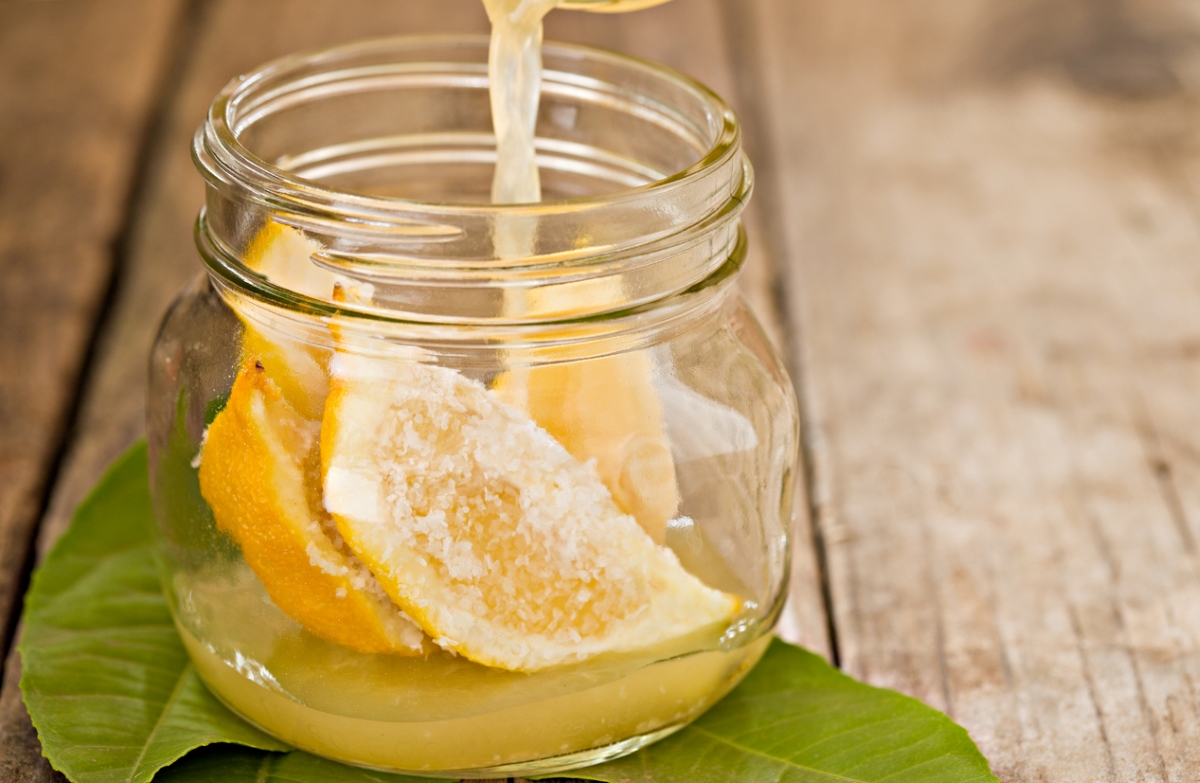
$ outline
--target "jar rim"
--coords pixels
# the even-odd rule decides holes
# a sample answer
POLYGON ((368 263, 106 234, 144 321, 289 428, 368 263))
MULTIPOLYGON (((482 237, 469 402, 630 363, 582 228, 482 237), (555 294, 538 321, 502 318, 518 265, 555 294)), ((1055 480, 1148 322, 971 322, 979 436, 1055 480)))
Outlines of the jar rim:
POLYGON ((735 244, 735 225, 754 185, 752 171, 741 149, 741 130, 736 115, 723 99, 703 84, 664 65, 587 46, 547 42, 542 50, 548 64, 542 86, 590 95, 619 87, 624 104, 651 117, 698 156, 693 164, 640 185, 598 194, 523 204, 424 201, 343 189, 301 175, 256 153, 240 136, 263 117, 348 88, 337 85, 429 74, 441 69, 473 88, 486 88, 487 36, 442 35, 377 38, 284 56, 230 81, 215 98, 193 142, 193 160, 209 186, 208 206, 201 217, 198 246, 210 270, 238 289, 267 304, 318 317, 333 312, 399 322, 494 323, 505 318, 457 318, 315 298, 268 279, 247 268, 240 250, 246 239, 230 236, 245 229, 246 217, 231 221, 217 205, 250 204, 261 214, 320 238, 357 237, 361 245, 391 243, 400 250, 392 254, 332 253, 313 256, 320 264, 369 282, 372 274, 426 290, 441 285, 477 293, 488 288, 571 291, 610 288, 614 280, 643 292, 641 299, 588 303, 582 313, 546 312, 517 320, 559 323, 637 307, 693 288, 721 268, 735 244), (473 247, 471 237, 496 231, 501 221, 533 220, 539 225, 608 226, 606 241, 588 245, 539 241, 537 254, 512 258, 473 247), (643 275, 630 286, 631 272, 643 275))
POLYGON ((333 61, 387 48, 424 48, 432 45, 477 46, 486 51, 489 40, 486 35, 464 35, 447 34, 379 37, 295 53, 271 60, 253 71, 233 78, 215 97, 196 136, 194 159, 199 172, 214 186, 231 181, 250 184, 269 193, 285 195, 323 210, 333 199, 345 199, 365 209, 383 211, 397 207, 418 211, 441 212, 447 210, 478 214, 504 213, 517 215, 544 209, 568 209, 584 205, 624 204, 704 175, 741 150, 741 127, 733 110, 719 95, 699 81, 671 67, 638 57, 579 44, 545 41, 543 54, 575 55, 635 68, 683 87, 707 105, 713 117, 720 117, 723 126, 705 154, 693 164, 654 182, 606 194, 543 201, 530 204, 483 204, 416 200, 397 197, 370 195, 329 187, 317 181, 301 178, 257 156, 238 139, 236 112, 240 100, 267 79, 281 77, 321 61, 333 61))

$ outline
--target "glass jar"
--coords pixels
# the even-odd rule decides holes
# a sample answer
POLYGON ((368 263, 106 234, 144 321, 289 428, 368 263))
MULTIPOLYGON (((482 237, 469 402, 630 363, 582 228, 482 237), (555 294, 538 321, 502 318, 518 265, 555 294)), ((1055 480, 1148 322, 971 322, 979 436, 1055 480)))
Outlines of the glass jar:
POLYGON ((236 80, 218 95, 194 140, 194 159, 208 186, 195 240, 206 269, 168 311, 152 355, 148 418, 159 564, 178 628, 200 676, 221 700, 246 719, 297 748, 351 764, 428 775, 482 777, 561 771, 625 754, 681 728, 729 691, 762 655, 785 597, 798 429, 795 396, 777 357, 734 286, 747 249, 739 218, 753 181, 734 114, 707 88, 657 65, 576 46, 547 45, 537 154, 547 201, 524 205, 487 204, 494 164, 484 38, 378 40, 286 58, 236 80))

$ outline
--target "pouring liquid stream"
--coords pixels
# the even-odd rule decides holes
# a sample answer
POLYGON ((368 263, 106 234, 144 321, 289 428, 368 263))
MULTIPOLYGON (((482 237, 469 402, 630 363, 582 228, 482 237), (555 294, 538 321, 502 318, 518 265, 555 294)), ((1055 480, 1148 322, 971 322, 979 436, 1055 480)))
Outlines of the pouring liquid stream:
MULTIPOLYGON (((541 200, 541 187, 536 161, 535 132, 542 74, 541 48, 544 16, 558 4, 558 0, 483 0, 492 28, 489 56, 489 74, 490 96, 497 149, 497 160, 492 189, 492 202, 497 203, 533 203, 541 200)), ((530 255, 531 248, 514 247, 501 250, 505 259, 530 255)))
MULTIPOLYGON (((542 73, 543 18, 558 4, 558 0, 483 0, 492 28, 489 55, 489 87, 497 154, 492 190, 492 203, 511 204, 541 202, 540 179, 536 159, 536 128, 542 73)), ((510 215, 498 220, 494 230, 495 250, 502 260, 514 261, 534 256, 536 243, 537 219, 531 215, 510 215)), ((505 309, 509 315, 521 315, 526 309, 523 292, 511 291, 505 294, 505 309)))
MULTIPOLYGON (((625 12, 661 4, 667 0, 483 0, 492 27, 489 57, 489 79, 493 124, 497 142, 497 161, 492 190, 492 202, 500 204, 534 203, 541 200, 540 180, 536 163, 535 132, 541 86, 543 23, 545 16, 556 7, 603 12, 625 12)), ((530 255, 531 248, 513 247, 514 254, 503 258, 517 258, 530 255)))

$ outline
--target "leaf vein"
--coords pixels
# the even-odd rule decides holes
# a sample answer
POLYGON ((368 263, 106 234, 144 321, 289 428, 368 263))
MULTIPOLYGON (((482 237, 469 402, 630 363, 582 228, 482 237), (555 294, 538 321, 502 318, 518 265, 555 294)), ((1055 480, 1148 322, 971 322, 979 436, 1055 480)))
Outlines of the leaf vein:
POLYGON ((271 768, 275 761, 275 754, 271 753, 267 753, 260 765, 256 778, 256 783, 267 783, 270 779, 271 768))
POLYGON ((126 778, 126 783, 133 783, 147 752, 159 733, 175 703, 181 698, 184 689, 193 671, 193 666, 189 661, 183 669, 174 689, 162 709, 159 716, 146 739, 126 778))
POLYGON ((739 751, 775 762, 785 766, 808 771, 813 773, 828 776, 830 780, 843 781, 847 783, 862 783, 846 777, 777 757, 768 753, 751 748, 698 727, 692 728, 719 743, 723 743, 739 751))

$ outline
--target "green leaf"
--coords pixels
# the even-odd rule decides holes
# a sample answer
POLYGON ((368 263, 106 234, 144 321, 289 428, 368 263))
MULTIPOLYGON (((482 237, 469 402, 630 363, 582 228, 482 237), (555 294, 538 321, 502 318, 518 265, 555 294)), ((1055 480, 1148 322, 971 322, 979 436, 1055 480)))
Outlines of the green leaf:
MULTIPOLYGON (((139 445, 119 461, 79 510, 74 523, 35 576, 26 604, 25 631, 20 649, 25 668, 22 689, 48 759, 76 783, 143 783, 153 777, 156 783, 415 783, 421 779, 351 768, 299 752, 276 753, 287 748, 239 720, 205 690, 188 663, 161 592, 153 564, 145 447, 139 445)), ((689 728, 632 756, 571 773, 578 778, 613 783, 807 783, 964 783, 997 780, 965 731, 944 715, 911 698, 854 681, 811 654, 776 639, 761 662, 732 693, 689 728)))
POLYGON ((822 658, 776 639, 760 663, 732 693, 700 719, 673 736, 634 755, 571 774, 582 778, 610 783, 724 783, 733 779, 742 783, 879 783, 961 783, 997 780, 966 731, 939 712, 908 696, 860 683, 829 666, 822 658))
POLYGON ((234 745, 214 745, 196 751, 159 774, 154 783, 211 783, 216 780, 225 783, 438 783, 429 779, 397 775, 350 767, 297 751, 285 754, 264 752, 234 745))
POLYGON ((151 537, 152 525, 145 446, 140 444, 119 460, 78 510, 72 525, 34 576, 26 602, 23 637, 19 648, 24 671, 20 686, 48 760, 75 783, 143 783, 194 748, 216 742, 234 742, 259 748, 283 750, 287 747, 238 719, 211 696, 195 674, 176 632, 154 568, 151 537))

